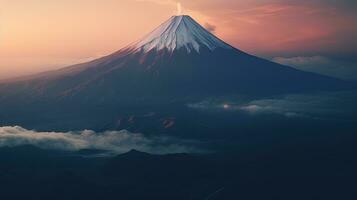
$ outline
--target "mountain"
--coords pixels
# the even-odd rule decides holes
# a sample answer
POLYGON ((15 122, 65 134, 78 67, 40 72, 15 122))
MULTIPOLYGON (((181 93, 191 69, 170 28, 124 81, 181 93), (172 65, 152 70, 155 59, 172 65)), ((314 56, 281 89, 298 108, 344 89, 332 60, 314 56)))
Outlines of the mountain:
MULTIPOLYGON (((323 90, 332 90, 345 88, 348 84, 336 79, 312 73, 301 71, 252 56, 233 47, 221 40, 205 29, 188 15, 172 17, 144 38, 112 54, 87 63, 79 64, 58 70, 6 81, 0 82, 0 108, 3 113, 0 117, 7 124, 21 123, 20 117, 26 119, 27 124, 42 123, 50 118, 58 123, 59 119, 53 116, 61 116, 67 120, 73 118, 72 124, 84 117, 101 114, 117 118, 117 112, 144 110, 152 111, 152 105, 166 105, 172 103, 186 104, 188 102, 197 101, 211 97, 241 94, 252 96, 262 96, 287 93, 323 90), (41 111, 41 116, 33 115, 41 111), (104 106, 107 111, 100 111, 104 106)), ((108 122, 104 119, 95 118, 81 126, 72 127, 82 127, 91 123, 99 123, 104 128, 108 122)))

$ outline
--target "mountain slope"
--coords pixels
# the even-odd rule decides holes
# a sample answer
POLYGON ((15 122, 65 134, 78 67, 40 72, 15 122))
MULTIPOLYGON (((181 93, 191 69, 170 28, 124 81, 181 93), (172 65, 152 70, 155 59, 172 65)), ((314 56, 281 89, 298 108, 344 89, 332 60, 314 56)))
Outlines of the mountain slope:
MULTIPOLYGON (((160 26, 144 38, 110 55, 90 62, 72 66, 59 70, 0 83, 0 108, 3 113, 0 117, 10 124, 15 123, 19 117, 31 116, 41 110, 43 114, 42 119, 57 120, 49 111, 57 108, 56 115, 70 119, 85 115, 92 115, 99 112, 93 108, 105 107, 109 110, 118 109, 114 112, 124 112, 123 110, 147 109, 154 105, 168 105, 173 102, 183 105, 188 102, 197 101, 211 97, 242 94, 252 96, 263 96, 276 94, 322 90, 334 90, 348 87, 347 83, 336 79, 298 70, 249 55, 227 44, 209 32, 188 16, 174 16, 160 26)), ((32 125, 37 116, 30 120, 32 125)), ((102 121, 103 126, 108 122, 102 121)), ((109 115, 108 111, 103 114, 109 115)))
POLYGON ((216 95, 237 93, 252 94, 271 94, 287 92, 296 92, 310 90, 336 89, 344 85, 342 81, 311 73, 301 71, 264 60, 247 54, 230 46, 207 31, 189 16, 174 16, 141 40, 111 55, 86 63, 14 81, 9 84, 1 85, 0 89, 8 87, 14 92, 24 90, 43 98, 57 98, 71 96, 89 97, 101 95, 106 98, 121 98, 125 96, 146 95, 154 94, 164 97, 168 95, 190 95, 200 93, 204 95, 216 95))

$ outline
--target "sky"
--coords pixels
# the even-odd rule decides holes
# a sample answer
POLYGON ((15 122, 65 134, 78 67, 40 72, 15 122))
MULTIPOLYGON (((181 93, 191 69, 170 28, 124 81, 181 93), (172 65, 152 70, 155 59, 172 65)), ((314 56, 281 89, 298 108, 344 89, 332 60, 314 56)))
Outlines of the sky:
POLYGON ((209 30, 230 44, 242 50, 255 55, 304 70, 315 72, 347 79, 357 80, 357 11, 357 0, 312 0, 308 1, 290 0, 74 0, 0 0, 0 79, 25 75, 55 69, 77 63, 83 62, 109 54, 122 48, 129 44, 138 40, 170 17, 177 14, 179 2, 181 13, 190 15, 209 30))

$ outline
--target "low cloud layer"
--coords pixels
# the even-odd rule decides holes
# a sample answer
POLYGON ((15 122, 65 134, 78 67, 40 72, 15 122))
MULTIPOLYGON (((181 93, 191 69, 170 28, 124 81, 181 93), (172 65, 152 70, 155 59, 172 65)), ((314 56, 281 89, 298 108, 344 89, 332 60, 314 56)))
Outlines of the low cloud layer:
POLYGON ((106 131, 100 133, 88 130, 76 132, 39 132, 31 130, 28 130, 18 126, 6 126, 4 127, 0 127, 0 147, 9 146, 11 147, 23 145, 33 145, 45 149, 50 149, 70 151, 75 151, 83 149, 98 149, 111 151, 115 153, 123 153, 135 149, 140 151, 158 154, 192 152, 197 152, 198 150, 192 146, 193 141, 187 141, 166 137, 146 137, 141 134, 129 132, 125 130, 119 131, 106 131))
POLYGON ((357 106, 355 102, 357 101, 357 91, 352 91, 350 92, 334 92, 310 94, 299 94, 282 96, 263 99, 251 100, 244 100, 237 98, 231 98, 223 100, 208 100, 188 105, 191 109, 224 111, 231 112, 240 112, 255 115, 281 115, 287 117, 298 117, 322 119, 356 120, 357 106))

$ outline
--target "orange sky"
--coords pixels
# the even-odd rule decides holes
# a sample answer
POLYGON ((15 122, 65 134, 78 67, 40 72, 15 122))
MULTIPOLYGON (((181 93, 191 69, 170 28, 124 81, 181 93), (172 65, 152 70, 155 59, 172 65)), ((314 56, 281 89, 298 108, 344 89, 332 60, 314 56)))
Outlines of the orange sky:
MULTIPOLYGON (((164 21, 176 13, 177 1, 173 0, 0 0, 0 78, 12 77, 56 68, 85 61, 111 53, 140 38, 164 21)), ((309 3, 297 3, 300 1, 284 0, 181 0, 183 7, 184 13, 190 15, 203 25, 208 26, 221 38, 244 51, 265 57, 284 56, 321 55, 354 54, 356 47, 356 42, 350 40, 355 36, 356 31, 355 16, 344 4, 322 3, 325 1, 313 0, 309 3)), ((349 0, 341 0, 348 5, 349 0)))

